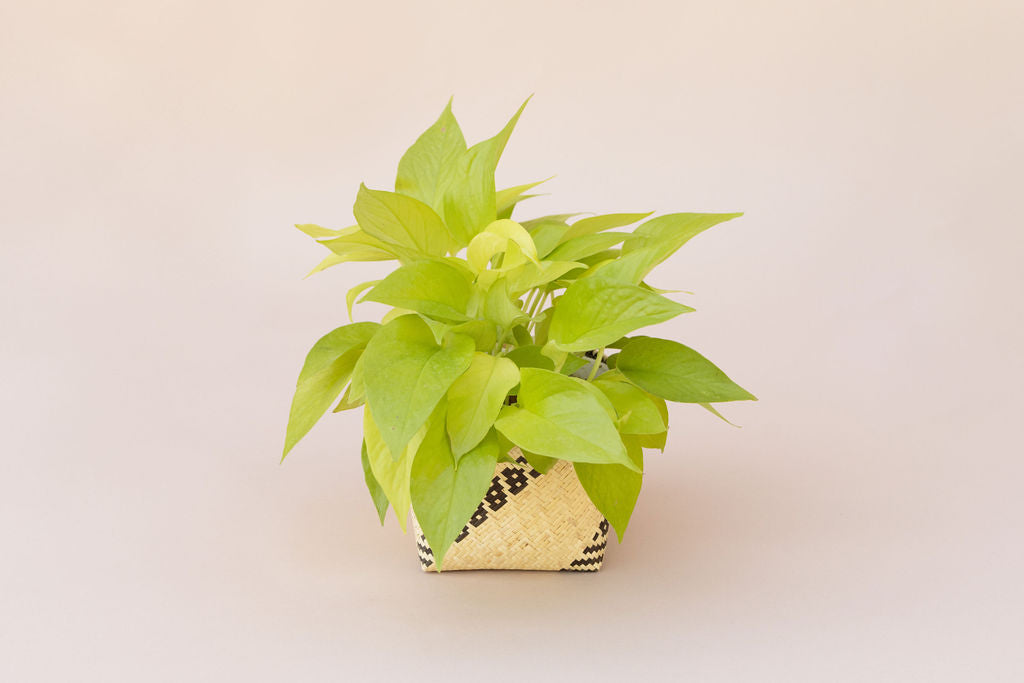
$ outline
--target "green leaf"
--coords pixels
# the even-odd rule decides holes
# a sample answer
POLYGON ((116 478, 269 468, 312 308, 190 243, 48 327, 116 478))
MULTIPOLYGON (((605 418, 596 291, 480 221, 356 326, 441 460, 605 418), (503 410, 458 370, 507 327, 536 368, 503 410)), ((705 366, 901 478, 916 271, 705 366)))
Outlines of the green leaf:
POLYGON ((575 216, 580 215, 580 213, 568 213, 564 214, 548 215, 519 222, 529 231, 533 232, 543 224, 553 222, 565 224, 567 220, 575 216))
POLYGON ((454 165, 466 152, 466 143, 458 123, 451 111, 450 99, 441 115, 433 125, 425 131, 405 153, 399 163, 395 186, 397 192, 414 198, 430 206, 439 214, 443 209, 443 194, 442 179, 446 169, 454 165))
POLYGON ((377 323, 366 322, 347 325, 336 329, 320 338, 308 353, 299 375, 290 411, 282 460, 300 439, 305 436, 340 394, 352 373, 353 368, 363 349, 380 327, 377 323))
POLYGON ((474 236, 497 218, 497 209, 494 173, 501 155, 514 127, 526 105, 528 99, 498 134, 469 148, 456 160, 445 168, 440 183, 444 187, 443 211, 445 220, 459 247, 467 245, 474 236))
POLYGON ((543 180, 504 189, 496 192, 496 210, 499 218, 510 218, 513 209, 522 200, 533 197, 538 195, 525 195, 524 193, 533 188, 551 179, 553 176, 543 180))
MULTIPOLYGON (((542 474, 546 474, 559 459, 543 456, 535 453, 531 453, 520 448, 519 450, 530 466, 542 474)), ((514 464, 521 464, 518 460, 512 457, 511 450, 518 447, 499 432, 495 431, 497 438, 499 449, 503 456, 504 461, 514 464)))
POLYGON ((303 277, 307 278, 330 267, 349 261, 349 260, 332 253, 319 262, 315 267, 303 277))
POLYGON ((495 357, 485 353, 476 352, 468 369, 454 381, 448 391, 448 404, 447 427, 451 440, 451 449, 457 459, 475 447, 486 435, 491 428, 509 391, 519 383, 519 370, 513 361, 503 357, 495 357))
POLYGON ((471 240, 467 249, 467 260, 473 273, 480 273, 485 270, 493 257, 502 253, 506 255, 502 262, 501 271, 507 271, 521 264, 511 262, 510 255, 519 254, 533 262, 537 262, 537 251, 530 233, 517 223, 509 219, 500 219, 491 223, 471 240), (520 247, 518 252, 511 249, 513 245, 520 247))
POLYGON ((598 254, 621 242, 628 237, 629 233, 598 233, 575 237, 561 244, 546 256, 546 260, 559 261, 579 261, 591 256, 598 254))
POLYGON ((564 235, 565 240, 584 235, 592 234, 619 227, 630 225, 650 216, 652 212, 644 213, 623 213, 602 215, 584 218, 573 223, 569 231, 564 235))
POLYGON ((561 374, 571 375, 591 362, 587 359, 569 353, 566 357, 561 369, 561 374))
POLYGON ((553 372, 555 366, 554 361, 541 353, 541 347, 537 345, 526 345, 511 349, 505 357, 511 360, 520 368, 528 367, 545 369, 553 372))
POLYGON ((494 426, 511 441, 529 452, 576 462, 617 463, 636 468, 627 454, 612 420, 599 400, 581 380, 545 370, 533 368, 522 368, 520 388, 517 397, 517 405, 503 408, 494 426))
POLYGON ((533 345, 533 338, 530 334, 526 326, 527 325, 520 324, 513 327, 512 332, 513 338, 516 345, 533 345))
MULTIPOLYGON (((425 436, 428 425, 425 423, 396 457, 392 455, 379 428, 372 415, 370 406, 366 406, 363 415, 363 430, 367 456, 372 473, 395 511, 400 526, 405 533, 408 510, 411 504, 410 495, 410 473, 414 458, 420 444, 425 436)), ((438 419, 435 414, 429 419, 438 419)))
POLYGON ((598 511, 606 517, 616 532, 619 542, 622 541, 641 489, 642 483, 643 453, 641 447, 630 441, 626 445, 632 462, 641 472, 618 465, 604 465, 574 462, 574 468, 581 484, 598 511))
POLYGON ((619 420, 618 428, 621 434, 659 434, 667 430, 667 426, 656 402, 659 398, 653 397, 638 387, 622 379, 616 379, 617 373, 609 372, 595 379, 593 383, 611 402, 619 420))
POLYGON ((451 327, 450 332, 467 336, 473 339, 475 343, 476 351, 490 352, 494 347, 497 342, 497 332, 495 324, 489 321, 483 320, 470 320, 468 321, 451 327))
POLYGON ((427 316, 420 314, 420 316, 430 329, 433 334, 435 342, 439 345, 443 345, 444 341, 450 330, 451 324, 435 320, 427 316))
POLYGON ((485 295, 483 314, 485 318, 497 324, 504 330, 510 330, 514 325, 527 322, 529 318, 517 303, 513 301, 508 292, 508 282, 504 279, 500 279, 492 285, 485 295))
POLYGON ((738 428, 741 428, 740 425, 733 423, 721 414, 714 406, 709 403, 700 403, 699 405, 706 410, 731 426, 738 428))
POLYGON ((431 256, 439 257, 445 255, 451 245, 451 236, 440 217, 429 205, 406 195, 371 189, 361 184, 353 210, 360 227, 365 233, 384 242, 431 256))
POLYGON ((710 403, 743 400, 757 400, 754 396, 728 378, 721 370, 693 349, 674 341, 650 337, 635 337, 630 340, 618 355, 617 368, 626 378, 646 391, 672 401, 686 403, 710 403))
POLYGON ((442 425, 432 424, 417 453, 412 468, 410 485, 412 505, 418 522, 432 550, 437 570, 441 570, 445 555, 484 497, 494 475, 499 453, 497 440, 492 433, 461 458, 457 468, 441 419, 442 425))
POLYGON ((521 224, 530 231, 534 240, 539 258, 545 258, 562 240, 565 234, 569 231, 570 227, 561 216, 533 221, 526 221, 521 224))
POLYGON ((317 242, 327 248, 345 262, 358 261, 377 261, 398 259, 409 260, 414 260, 419 257, 418 252, 385 242, 368 234, 358 226, 353 226, 339 231, 337 236, 317 242))
POLYGON ((389 504, 387 497, 373 473, 368 457, 366 445, 364 440, 361 450, 361 458, 365 482, 378 514, 381 523, 383 526, 389 504))
POLYGON ((355 286, 348 290, 346 297, 346 304, 348 316, 351 322, 353 319, 353 314, 352 310, 355 303, 360 294, 366 290, 376 285, 382 281, 380 280, 371 280, 355 286))
POLYGON ((326 228, 316 224, 296 224, 294 227, 315 240, 327 239, 340 236, 346 232, 344 231, 352 228, 342 229, 343 230, 326 228))
POLYGON ((526 451, 520 449, 529 464, 533 469, 542 474, 548 473, 553 466, 558 462, 558 458, 549 457, 526 451))
POLYGON ((636 443, 644 448, 657 449, 664 453, 667 442, 667 431, 659 434, 651 435, 624 435, 623 438, 629 437, 635 440, 636 443))
POLYGON ((655 265, 663 261, 693 237, 714 226, 744 215, 740 213, 706 214, 698 213, 677 213, 654 218, 638 227, 623 245, 623 255, 648 246, 654 250, 655 265))
POLYGON ((473 291, 471 275, 466 271, 445 261, 420 261, 398 268, 381 281, 363 299, 418 312, 434 318, 450 321, 464 321, 468 319, 468 310, 473 291))
POLYGON ((622 285, 588 278, 574 282, 557 302, 549 331, 549 337, 561 348, 568 351, 581 351, 603 347, 617 340, 625 334, 638 328, 662 322, 693 309, 633 285, 622 285))
POLYGON ((339 412, 353 409, 361 406, 365 404, 365 387, 363 371, 362 372, 364 354, 361 354, 355 364, 352 371, 350 382, 343 396, 333 410, 333 412, 339 412))
POLYGON ((570 271, 580 268, 585 268, 584 264, 578 262, 550 261, 546 260, 538 263, 529 262, 515 268, 508 273, 508 278, 510 283, 509 291, 515 294, 520 294, 532 289, 538 288, 558 279, 570 271))
POLYGON ((474 352, 474 341, 466 336, 449 334, 444 346, 438 345, 428 325, 419 316, 407 315, 396 318, 381 328, 366 347, 362 363, 368 405, 373 409, 374 418, 391 453, 400 453, 415 433, 420 428, 456 378, 464 372, 471 362, 474 352))

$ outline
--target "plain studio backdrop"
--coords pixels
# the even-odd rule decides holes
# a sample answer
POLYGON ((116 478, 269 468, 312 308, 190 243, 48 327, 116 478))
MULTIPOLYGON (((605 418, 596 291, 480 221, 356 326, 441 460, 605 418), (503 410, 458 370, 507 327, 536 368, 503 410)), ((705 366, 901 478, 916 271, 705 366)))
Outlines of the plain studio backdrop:
POLYGON ((0 494, 0 679, 7 681, 344 681, 381 680, 1024 681, 1024 573, 1021 433, 1024 98, 1021 2, 351 2, 5 2, 0 8, 0 417, 4 447, 0 494), (347 287, 381 275, 387 264, 356 264, 302 279, 324 253, 291 225, 349 226, 357 184, 390 189, 400 154, 438 115, 449 96, 471 142, 491 135, 534 92, 498 171, 499 187, 557 175, 517 216, 572 211, 745 211, 747 215, 695 238, 651 278, 697 310, 658 329, 702 351, 762 400, 721 407, 739 430, 692 406, 672 405, 669 450, 648 460, 645 487, 624 544, 612 546, 600 574, 480 572, 425 575, 391 514, 382 530, 361 479, 358 412, 330 416, 279 466, 289 401, 304 354, 320 335, 343 323, 347 287))

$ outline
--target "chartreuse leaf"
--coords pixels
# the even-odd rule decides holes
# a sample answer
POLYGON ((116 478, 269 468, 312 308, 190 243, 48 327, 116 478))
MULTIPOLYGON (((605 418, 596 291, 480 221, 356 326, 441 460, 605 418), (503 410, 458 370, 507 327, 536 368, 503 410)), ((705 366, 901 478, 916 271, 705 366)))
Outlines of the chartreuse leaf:
POLYGON ((362 372, 364 354, 360 354, 359 358, 354 365, 351 376, 350 382, 344 394, 332 412, 339 412, 356 408, 365 403, 365 387, 363 371, 362 372))
POLYGON ((368 234, 358 226, 352 226, 338 231, 336 236, 326 239, 318 240, 319 244, 327 248, 344 261, 376 261, 398 259, 414 260, 417 256, 417 252, 388 243, 368 234))
POLYGON ((530 452, 520 449, 531 467, 542 474, 546 474, 557 462, 558 458, 545 456, 530 452))
POLYGON ((659 434, 651 435, 624 435, 623 438, 632 438, 636 443, 644 448, 657 449, 664 453, 667 442, 667 431, 659 434))
POLYGON ((564 242, 548 254, 545 258, 555 261, 580 261, 605 251, 629 237, 629 233, 598 233, 575 237, 564 242))
POLYGON ((505 272, 528 261, 537 262, 537 252, 532 237, 520 224, 508 219, 501 219, 493 222, 471 240, 467 248, 467 260, 472 271, 478 275, 485 270, 493 257, 499 254, 505 254, 500 271, 505 272))
POLYGON ((463 335, 449 334, 444 345, 438 345, 428 325, 419 316, 407 315, 396 318, 382 327, 367 345, 361 364, 366 388, 367 403, 390 451, 399 454, 422 425, 456 378, 464 372, 472 360, 475 345, 472 339, 463 335))
POLYGON ((667 430, 667 426, 656 403, 657 398, 625 380, 618 373, 610 372, 596 378, 593 383, 611 402, 618 418, 618 428, 621 434, 659 434, 667 430))
POLYGON ((503 357, 495 357, 486 353, 476 352, 468 369, 453 382, 447 393, 448 399, 447 429, 451 439, 451 450, 457 460, 470 451, 481 441, 491 428, 510 390, 519 383, 519 370, 513 361, 503 357))
POLYGON ((551 177, 543 180, 499 190, 496 193, 496 209, 498 218, 510 218, 514 207, 521 201, 538 195, 525 195, 524 193, 533 188, 551 179, 551 177))
POLYGON ((420 316, 430 329, 433 334, 435 342, 439 345, 443 345, 444 341, 450 330, 451 326, 449 323, 438 321, 430 317, 420 314, 420 316))
POLYGON ((469 267, 474 273, 479 274, 486 270, 489 266, 492 258, 496 255, 503 252, 507 247, 508 239, 494 233, 483 231, 473 237, 467 248, 466 256, 469 267))
POLYGON ((411 501, 418 522, 432 550, 437 570, 441 571, 444 557, 455 539, 469 520, 485 495, 494 474, 499 452, 496 438, 492 432, 459 460, 457 468, 441 416, 431 420, 431 424, 413 462, 410 481, 411 501))
POLYGON ((534 222, 526 221, 521 224, 530 231, 537 249, 539 259, 548 256, 562 240, 565 234, 569 231, 570 227, 565 221, 563 217, 551 217, 534 222))
POLYGON ((525 106, 525 101, 514 116, 498 134, 473 146, 460 155, 458 159, 444 167, 439 184, 444 188, 443 211, 444 218, 459 247, 467 245, 472 238, 486 226, 497 218, 494 173, 501 155, 515 125, 525 106))
POLYGON ((734 427, 740 428, 740 425, 733 423, 721 414, 714 406, 709 403, 700 403, 699 405, 703 408, 717 417, 721 420, 734 427))
POLYGON ((516 345, 533 345, 533 338, 530 334, 525 324, 521 324, 513 327, 512 332, 513 338, 516 345))
POLYGON ((627 455, 614 424, 602 404, 580 380, 549 371, 535 368, 522 368, 520 387, 517 397, 517 405, 503 408, 495 424, 496 429, 511 441, 526 451, 576 462, 617 463, 636 468, 627 455))
POLYGON ((402 248, 414 250, 425 255, 439 257, 445 255, 451 245, 451 236, 438 214, 428 205, 412 197, 396 193, 369 189, 363 184, 359 189, 353 211, 360 228, 367 234, 382 241, 402 248))
POLYGON ((419 261, 398 268, 381 281, 363 299, 418 312, 437 319, 452 321, 466 321, 469 317, 467 313, 473 290, 471 273, 445 261, 419 261))
POLYGON ((511 330, 514 325, 527 322, 529 319, 518 304, 510 297, 508 290, 508 280, 500 279, 490 287, 485 296, 483 314, 486 319, 495 323, 500 326, 502 330, 511 330))
POLYGON ((602 232, 614 228, 630 225, 647 217, 654 212, 644 213, 624 213, 601 215, 584 218, 572 223, 570 230, 563 236, 565 240, 579 236, 602 232))
POLYGON ((346 297, 346 304, 348 316, 350 320, 353 320, 353 307, 360 294, 381 282, 381 280, 371 280, 355 286, 348 290, 346 297))
POLYGON ((529 262, 512 269, 508 274, 509 284, 509 291, 518 294, 540 287, 554 281, 573 270, 586 267, 582 263, 570 261, 551 261, 545 260, 538 263, 529 262))
POLYGON ((381 524, 383 525, 389 503, 386 495, 373 473, 369 460, 365 440, 361 448, 361 458, 365 482, 379 516, 381 524))
POLYGON ((585 366, 589 365, 590 361, 588 359, 572 354, 568 354, 563 364, 561 371, 562 374, 571 375, 585 366))
POLYGON ((520 368, 528 367, 545 369, 553 372, 555 366, 554 361, 541 353, 541 347, 537 345, 524 345, 509 350, 505 357, 511 360, 520 368))
POLYGON ((548 333, 550 338, 559 348, 569 351, 580 351, 604 347, 632 330, 664 321, 693 309, 636 286, 612 283, 592 278, 574 282, 557 302, 548 333))
POLYGON ((476 349, 478 351, 490 352, 494 347, 497 341, 497 332, 495 324, 489 321, 483 320, 471 320, 451 327, 450 332, 467 336, 474 340, 476 349))
MULTIPOLYGON (((540 455, 519 448, 522 455, 527 461, 530 467, 542 474, 546 474, 559 459, 540 455)), ((511 450, 517 446, 499 432, 495 431, 497 438, 500 451, 503 455, 505 460, 511 463, 518 463, 517 459, 511 457, 511 450)))
POLYGON ((742 213, 703 214, 698 213, 677 213, 657 217, 640 225, 623 245, 623 255, 648 246, 655 251, 655 264, 662 262, 693 237, 707 229, 740 216, 742 213))
POLYGON ((604 464, 574 463, 574 469, 581 484, 598 511, 606 517, 616 532, 619 542, 622 540, 638 498, 642 484, 643 452, 641 447, 626 436, 626 449, 636 469, 632 469, 616 464, 604 464))
POLYGON ((310 272, 306 274, 305 278, 307 278, 330 267, 347 262, 348 260, 336 254, 332 253, 319 262, 310 272))
POLYGON ((721 370, 693 349, 674 341, 650 337, 634 337, 627 343, 617 357, 616 369, 632 382, 646 391, 672 401, 687 403, 711 403, 742 400, 757 400, 754 396, 735 383, 721 370))
POLYGON ((581 214, 577 213, 568 213, 564 214, 548 215, 532 219, 521 221, 521 223, 526 229, 532 233, 539 227, 544 224, 554 222, 565 224, 571 218, 581 214))
MULTIPOLYGON (((407 516, 410 503, 410 474, 415 454, 426 433, 427 427, 426 423, 421 426, 403 449, 399 451, 397 457, 393 456, 386 443, 383 435, 371 412, 371 408, 367 405, 363 414, 363 431, 367 457, 372 473, 395 511, 400 526, 405 533, 407 516)), ((440 418, 433 419, 443 419, 443 413, 440 418)))
POLYGON ((295 227, 303 233, 316 240, 328 239, 341 236, 348 230, 350 231, 354 226, 344 229, 334 229, 326 228, 316 224, 296 224, 295 227))
POLYGON ((436 212, 441 213, 443 209, 443 189, 441 183, 444 170, 455 163, 466 152, 466 143, 459 125, 451 111, 451 99, 433 125, 425 131, 405 153, 399 163, 395 186, 397 192, 417 199, 433 208, 436 212))
POLYGON ((338 397, 351 375, 354 366, 367 343, 380 328, 379 324, 366 322, 347 325, 336 329, 320 338, 308 353, 299 375, 295 394, 292 401, 282 459, 311 428, 330 407, 332 402, 338 397))

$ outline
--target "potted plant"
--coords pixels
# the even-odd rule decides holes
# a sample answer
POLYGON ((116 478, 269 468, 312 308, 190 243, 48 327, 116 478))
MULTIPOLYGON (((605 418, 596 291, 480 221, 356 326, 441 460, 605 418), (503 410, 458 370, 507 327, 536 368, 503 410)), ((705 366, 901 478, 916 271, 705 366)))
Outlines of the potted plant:
POLYGON ((312 272, 350 261, 396 261, 394 269, 384 278, 355 286, 346 295, 349 319, 356 301, 372 301, 391 307, 379 322, 354 322, 327 333, 310 349, 299 376, 288 422, 284 456, 326 412, 363 408, 362 464, 366 483, 381 520, 391 506, 404 532, 410 507, 423 569, 489 568, 598 570, 610 524, 621 542, 641 488, 645 449, 664 450, 668 426, 667 401, 697 404, 715 413, 712 403, 756 399, 698 352, 675 341, 637 334, 640 329, 692 311, 644 281, 649 273, 696 234, 742 214, 674 213, 651 218, 650 213, 564 214, 513 221, 512 213, 539 181, 496 191, 493 172, 526 102, 497 135, 468 147, 449 104, 400 159, 394 192, 360 186, 353 209, 356 225, 336 230, 308 224, 296 226, 331 252, 312 272))

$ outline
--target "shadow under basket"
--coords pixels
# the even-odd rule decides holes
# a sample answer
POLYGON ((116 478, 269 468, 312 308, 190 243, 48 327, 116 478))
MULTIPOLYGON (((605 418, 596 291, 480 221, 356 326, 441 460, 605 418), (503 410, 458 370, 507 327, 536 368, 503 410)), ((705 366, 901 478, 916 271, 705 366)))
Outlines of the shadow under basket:
MULTIPOLYGON (((518 448, 509 453, 516 463, 500 462, 484 499, 445 555, 442 570, 501 569, 581 571, 594 572, 601 568, 607 543, 609 524, 593 505, 577 478, 571 463, 560 460, 544 475, 529 465, 518 448)), ((436 570, 433 553, 414 515, 413 526, 421 566, 424 571, 436 570)))

